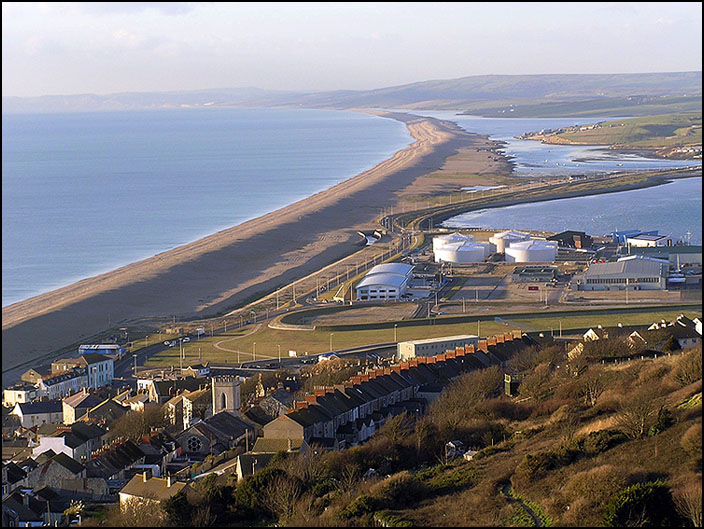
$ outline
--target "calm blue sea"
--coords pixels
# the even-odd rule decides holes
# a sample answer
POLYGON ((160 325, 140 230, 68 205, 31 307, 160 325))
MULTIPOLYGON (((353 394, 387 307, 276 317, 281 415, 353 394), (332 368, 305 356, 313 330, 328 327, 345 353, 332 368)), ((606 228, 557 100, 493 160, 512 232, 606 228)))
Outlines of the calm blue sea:
POLYGON ((7 305, 156 254, 277 209, 322 190, 373 167, 412 142, 404 123, 349 111, 257 109, 182 109, 131 112, 13 115, 2 115, 2 307, 7 305))
POLYGON ((451 218, 444 222, 442 226, 455 228, 478 227, 494 229, 522 229, 551 231, 578 230, 593 235, 602 235, 621 230, 658 230, 660 234, 697 245, 702 245, 702 177, 678 179, 664 185, 643 189, 550 201, 474 211, 451 218))

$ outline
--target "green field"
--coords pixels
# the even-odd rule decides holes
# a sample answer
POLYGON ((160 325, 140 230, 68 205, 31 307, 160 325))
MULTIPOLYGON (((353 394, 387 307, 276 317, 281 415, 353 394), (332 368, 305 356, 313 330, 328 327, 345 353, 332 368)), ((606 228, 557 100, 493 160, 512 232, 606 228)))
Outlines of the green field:
MULTIPOLYGON (((228 330, 228 333, 191 342, 184 346, 186 359, 184 365, 207 361, 232 364, 252 360, 254 351, 257 359, 278 358, 279 345, 282 357, 288 357, 288 350, 296 350, 299 356, 330 351, 331 330, 298 331, 270 329, 263 323, 254 333, 255 325, 250 325, 240 329, 228 330)), ((443 323, 444 318, 432 319, 425 325, 396 327, 396 336, 399 341, 465 334, 477 334, 487 336, 515 330, 553 332, 557 336, 561 324, 564 335, 570 329, 582 329, 598 325, 613 326, 620 322, 625 325, 643 325, 664 319, 669 321, 677 317, 682 311, 656 311, 637 314, 620 314, 616 311, 604 316, 589 315, 555 316, 532 314, 511 317, 508 324, 491 321, 456 323, 443 323)), ((341 349, 369 344, 394 342, 394 328, 387 325, 383 328, 346 331, 332 331, 332 349, 341 349)), ((179 347, 174 347, 155 356, 146 363, 147 367, 179 366, 179 347)), ((683 311, 689 317, 701 316, 701 313, 683 311)))
POLYGON ((550 142, 550 138, 555 138, 573 143, 619 145, 646 148, 665 148, 702 144, 702 126, 701 111, 691 113, 678 113, 621 120, 601 122, 598 127, 590 130, 565 132, 550 136, 545 140, 550 142))

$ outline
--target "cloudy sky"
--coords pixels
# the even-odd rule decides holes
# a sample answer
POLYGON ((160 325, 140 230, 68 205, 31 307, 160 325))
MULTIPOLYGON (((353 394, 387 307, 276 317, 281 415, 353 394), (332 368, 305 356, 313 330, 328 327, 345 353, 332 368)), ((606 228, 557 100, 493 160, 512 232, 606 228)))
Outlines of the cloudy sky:
POLYGON ((702 57, 702 3, 265 3, 2 3, 2 95, 18 96, 135 91, 158 91, 250 86, 269 89, 302 90, 370 89, 432 79, 444 79, 487 74, 604 73, 701 71, 702 57))

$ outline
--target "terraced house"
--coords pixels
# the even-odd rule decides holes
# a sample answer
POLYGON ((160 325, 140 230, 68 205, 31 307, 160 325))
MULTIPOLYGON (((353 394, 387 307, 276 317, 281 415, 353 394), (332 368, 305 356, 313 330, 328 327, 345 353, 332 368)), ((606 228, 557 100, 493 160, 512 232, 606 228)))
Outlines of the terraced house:
POLYGON ((429 402, 424 396, 424 388, 441 386, 468 371, 503 362, 525 346, 534 344, 530 338, 517 332, 479 340, 476 349, 473 344, 456 348, 434 356, 412 358, 394 366, 374 369, 354 377, 342 384, 316 388, 313 394, 306 395, 305 400, 295 402, 294 409, 263 426, 264 439, 290 439, 332 450, 349 448, 365 441, 391 417, 406 412, 413 416, 421 415, 429 402))

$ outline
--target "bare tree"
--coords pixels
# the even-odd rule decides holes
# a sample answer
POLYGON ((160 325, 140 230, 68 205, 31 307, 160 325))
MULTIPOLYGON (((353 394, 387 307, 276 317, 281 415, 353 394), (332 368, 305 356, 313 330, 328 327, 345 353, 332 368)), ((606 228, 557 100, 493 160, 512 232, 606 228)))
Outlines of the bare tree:
POLYGON ((302 488, 300 480, 284 475, 279 475, 273 481, 264 491, 263 495, 262 502, 269 510, 280 518, 287 518, 293 514, 296 503, 302 492, 302 488))
POLYGON ((606 387, 603 370, 599 369, 592 369, 583 377, 581 384, 580 393, 584 400, 584 404, 587 406, 592 407, 596 405, 599 397, 605 391, 606 387))
POLYGON ((701 482, 691 482, 684 488, 678 491, 674 496, 675 502, 679 511, 682 516, 691 521, 694 527, 702 527, 702 487, 701 482))
POLYGON ((641 438, 645 436, 651 423, 658 415, 659 411, 663 406, 661 399, 656 397, 655 392, 648 387, 636 392, 630 399, 622 401, 617 421, 618 427, 629 437, 635 439, 641 438))

